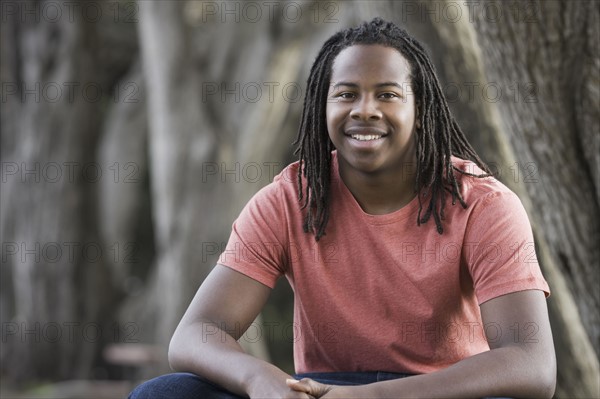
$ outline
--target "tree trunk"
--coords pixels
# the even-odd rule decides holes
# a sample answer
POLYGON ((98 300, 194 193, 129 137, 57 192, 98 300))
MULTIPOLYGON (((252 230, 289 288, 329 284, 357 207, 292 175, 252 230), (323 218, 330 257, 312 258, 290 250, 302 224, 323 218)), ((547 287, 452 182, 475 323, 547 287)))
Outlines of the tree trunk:
POLYGON ((2 210, 1 232, 2 238, 2 373, 15 380, 80 378, 88 376, 98 360, 99 347, 110 335, 110 311, 119 295, 112 284, 107 262, 110 248, 103 247, 98 235, 97 191, 99 181, 108 178, 110 171, 96 161, 96 148, 104 116, 97 110, 113 101, 111 88, 130 62, 129 57, 120 58, 122 49, 128 55, 136 45, 127 40, 128 29, 115 26, 112 31, 121 35, 120 42, 111 48, 111 56, 105 57, 103 41, 107 39, 100 27, 77 18, 68 23, 54 23, 45 18, 39 18, 44 3, 29 1, 3 3, 2 30, 2 210), (18 7, 31 13, 11 13, 9 7, 18 7))
POLYGON ((598 64, 597 39, 599 35, 599 3, 593 2, 552 1, 528 3, 503 14, 497 25, 485 21, 483 12, 475 12, 474 25, 483 55, 487 82, 500 82, 505 88, 515 83, 521 85, 516 97, 508 97, 497 103, 504 138, 518 162, 520 174, 512 177, 521 195, 525 196, 537 243, 539 257, 554 294, 548 301, 553 323, 559 368, 559 383, 558 396, 600 397, 598 357, 600 353, 600 294, 597 288, 600 284, 598 266, 600 233, 599 182, 600 150, 598 132, 600 101, 598 94, 598 64))

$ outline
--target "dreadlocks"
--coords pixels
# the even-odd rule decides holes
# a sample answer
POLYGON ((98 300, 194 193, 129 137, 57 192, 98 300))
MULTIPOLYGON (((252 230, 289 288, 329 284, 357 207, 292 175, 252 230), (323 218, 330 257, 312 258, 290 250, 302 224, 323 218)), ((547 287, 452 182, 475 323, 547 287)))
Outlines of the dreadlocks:
POLYGON ((447 192, 451 193, 453 206, 457 199, 464 208, 468 207, 461 195, 454 171, 467 175, 478 177, 490 176, 490 171, 471 146, 452 115, 442 92, 433 65, 423 47, 402 28, 376 17, 370 22, 337 33, 327 40, 318 54, 310 71, 300 125, 294 154, 299 154, 298 187, 299 193, 298 200, 303 202, 302 209, 309 207, 304 223, 304 232, 313 232, 317 241, 324 233, 329 217, 329 201, 331 152, 334 148, 327 131, 326 120, 326 106, 333 61, 342 50, 356 44, 377 44, 395 48, 406 58, 411 67, 411 78, 418 108, 421 127, 416 136, 416 157, 417 161, 415 189, 418 194, 419 206, 417 225, 425 223, 433 216, 439 234, 443 233, 442 223, 447 192), (454 167, 451 161, 452 155, 475 162, 487 174, 475 175, 454 167), (422 197, 430 197, 423 214, 422 197), (302 174, 306 178, 307 184, 303 189, 302 174))

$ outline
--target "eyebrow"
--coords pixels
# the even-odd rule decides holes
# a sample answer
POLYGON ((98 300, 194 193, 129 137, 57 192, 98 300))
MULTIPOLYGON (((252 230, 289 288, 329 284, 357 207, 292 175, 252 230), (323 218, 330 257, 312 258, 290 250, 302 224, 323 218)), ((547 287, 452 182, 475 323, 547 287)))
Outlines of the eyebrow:
MULTIPOLYGON (((404 89, 400 84, 396 82, 390 81, 391 82, 386 82, 378 83, 374 85, 375 88, 379 88, 388 86, 392 86, 396 87, 401 90, 405 90, 404 89)), ((333 89, 337 89, 340 86, 346 86, 355 88, 358 87, 358 84, 351 82, 339 82, 333 86, 333 89)))

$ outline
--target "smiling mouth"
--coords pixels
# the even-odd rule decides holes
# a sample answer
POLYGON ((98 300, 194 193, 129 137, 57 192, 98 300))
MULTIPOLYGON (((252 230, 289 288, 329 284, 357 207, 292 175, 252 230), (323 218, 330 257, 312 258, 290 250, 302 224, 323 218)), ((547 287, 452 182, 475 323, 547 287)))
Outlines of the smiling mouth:
POLYGON ((351 126, 344 130, 345 135, 350 137, 358 141, 373 141, 381 139, 383 137, 387 136, 387 132, 380 128, 372 126, 351 126))
POLYGON ((366 135, 354 134, 350 136, 353 137, 351 138, 361 141, 366 141, 377 140, 383 137, 383 135, 366 135))

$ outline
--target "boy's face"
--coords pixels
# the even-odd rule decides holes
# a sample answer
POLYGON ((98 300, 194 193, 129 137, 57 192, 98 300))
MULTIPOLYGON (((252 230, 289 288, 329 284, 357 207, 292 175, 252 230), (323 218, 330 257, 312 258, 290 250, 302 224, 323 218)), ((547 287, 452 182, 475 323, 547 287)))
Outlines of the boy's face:
POLYGON ((414 166, 416 162, 415 138, 416 106, 410 76, 410 64, 396 49, 379 45, 354 45, 341 51, 334 61, 333 65, 326 109, 326 116, 328 133, 337 150, 340 168, 345 173, 367 173, 371 175, 390 175, 401 173, 403 166, 414 166))

